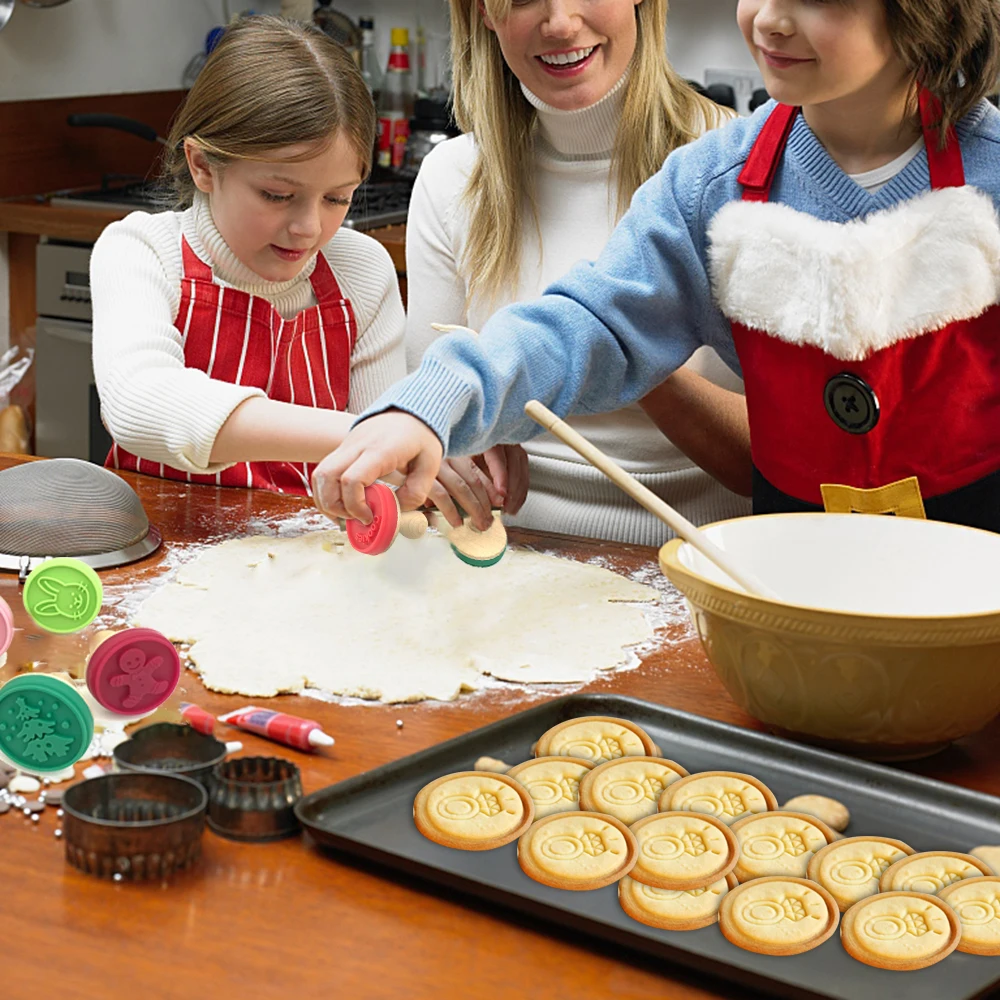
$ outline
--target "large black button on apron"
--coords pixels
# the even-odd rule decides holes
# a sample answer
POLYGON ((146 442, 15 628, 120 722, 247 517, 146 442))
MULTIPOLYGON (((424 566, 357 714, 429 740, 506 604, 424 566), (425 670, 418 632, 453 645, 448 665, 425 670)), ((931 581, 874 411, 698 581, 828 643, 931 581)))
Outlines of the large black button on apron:
POLYGON ((833 421, 843 430, 853 434, 865 434, 872 430, 878 422, 880 413, 878 400, 872 388, 862 379, 850 373, 845 372, 832 377, 828 382, 824 391, 824 400, 827 412, 833 421))

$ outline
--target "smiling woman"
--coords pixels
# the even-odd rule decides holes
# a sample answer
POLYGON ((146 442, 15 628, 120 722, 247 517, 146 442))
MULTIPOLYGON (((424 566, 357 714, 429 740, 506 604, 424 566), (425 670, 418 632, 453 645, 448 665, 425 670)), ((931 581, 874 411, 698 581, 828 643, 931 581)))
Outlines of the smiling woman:
POLYGON ((309 494, 311 466, 338 444, 358 412, 402 375, 403 312, 392 262, 378 242, 341 226, 355 190, 370 170, 375 131, 375 111, 362 77, 347 52, 317 31, 275 18, 250 17, 236 22, 226 31, 177 115, 168 142, 165 170, 177 196, 177 210, 155 214, 135 213, 104 231, 93 252, 94 364, 104 420, 115 441, 108 465, 174 479, 309 494))

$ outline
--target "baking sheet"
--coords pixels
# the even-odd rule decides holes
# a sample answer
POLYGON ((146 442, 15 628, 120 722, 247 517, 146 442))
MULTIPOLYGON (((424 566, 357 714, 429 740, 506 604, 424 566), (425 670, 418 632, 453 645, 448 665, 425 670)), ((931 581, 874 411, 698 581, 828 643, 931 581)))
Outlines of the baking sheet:
POLYGON ((525 876, 516 859, 516 842, 486 853, 445 848, 422 837, 412 821, 412 803, 420 788, 435 777, 470 768, 480 755, 496 757, 513 764, 529 758, 531 745, 549 726, 583 715, 609 715, 631 720, 642 726, 669 757, 692 772, 723 769, 751 773, 767 783, 781 803, 800 793, 824 794, 844 801, 853 815, 845 836, 878 834, 902 840, 918 851, 937 849, 965 851, 982 844, 1000 844, 1000 799, 631 698, 584 694, 557 699, 309 795, 296 806, 300 820, 318 844, 352 854, 554 924, 779 996, 874 1000, 904 995, 908 1000, 964 1000, 989 995, 1000 982, 1000 959, 957 953, 928 969, 904 973, 879 970, 853 960, 842 948, 838 934, 811 952, 791 957, 762 956, 737 948, 724 938, 716 925, 690 932, 663 931, 634 921, 619 908, 616 885, 588 892, 571 892, 545 886, 525 876))

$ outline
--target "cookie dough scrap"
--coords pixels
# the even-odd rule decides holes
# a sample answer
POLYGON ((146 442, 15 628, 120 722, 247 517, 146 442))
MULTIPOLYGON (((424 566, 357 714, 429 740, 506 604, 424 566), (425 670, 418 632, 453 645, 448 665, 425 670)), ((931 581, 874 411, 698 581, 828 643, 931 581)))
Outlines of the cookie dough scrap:
POLYGON ((706 887, 686 890, 670 890, 657 888, 634 880, 631 875, 623 877, 619 883, 619 902, 625 913, 641 923, 662 929, 678 931, 696 930, 717 922, 720 905, 727 892, 738 885, 737 879, 730 874, 706 887))
POLYGON ((732 871, 737 862, 739 849, 736 837, 729 827, 715 818, 688 812, 658 813, 634 823, 630 828, 636 839, 639 851, 636 863, 630 874, 634 880, 665 890, 700 889, 714 883, 732 871))
POLYGON ((635 837, 623 823, 611 816, 589 812, 578 812, 552 815, 536 822, 518 841, 518 859, 524 873, 541 883, 558 888, 572 890, 587 890, 600 888, 616 881, 628 873, 635 864, 637 849, 635 837))
POLYGON ((984 876, 964 879, 941 890, 937 895, 938 899, 948 904, 956 913, 962 926, 962 935, 957 949, 965 953, 988 956, 1000 956, 1000 876, 984 876))
POLYGON ((947 904, 929 894, 910 892, 885 892, 866 898, 855 904, 844 914, 841 929, 841 937, 844 948, 853 958, 870 966, 897 971, 913 971, 936 964, 957 948, 962 935, 962 927, 958 917, 947 904))
POLYGON ((466 771, 444 776, 433 781, 420 790, 414 802, 413 817, 418 830, 428 839, 448 847, 474 851, 494 849, 514 841, 529 828, 533 820, 533 802, 526 789, 507 775, 473 771, 466 771))
POLYGON ((805 879, 788 877, 768 877, 748 882, 729 892, 722 900, 719 915, 720 930, 728 940, 739 947, 756 953, 783 956, 799 954, 817 947, 832 936, 838 925, 840 914, 836 902, 824 888, 805 879))
POLYGON ((714 816, 729 825, 746 816, 777 809, 777 799, 767 786, 753 776, 730 771, 709 771, 695 773, 676 781, 665 789, 659 801, 659 811, 692 811, 714 816))
POLYGON ((459 560, 444 537, 429 534, 418 541, 403 540, 376 558, 356 552, 339 530, 309 532, 297 537, 257 536, 228 540, 205 549, 143 603, 133 621, 159 630, 173 640, 192 644, 188 654, 207 688, 261 698, 312 687, 332 694, 389 702, 456 699, 461 693, 486 687, 489 677, 520 684, 585 682, 634 660, 627 648, 652 637, 653 628, 639 603, 659 601, 659 592, 600 567, 514 548, 487 572, 459 560), (504 631, 501 623, 517 621, 518 629, 504 631), (491 609, 484 627, 483 608, 491 609))
POLYGON ((582 780, 580 786, 580 801, 582 809, 610 814, 629 825, 657 812, 659 800, 664 788, 688 774, 680 764, 663 758, 641 756, 630 756, 601 764, 593 768, 582 780))
POLYGON ((913 854, 913 849, 901 841, 878 837, 854 837, 840 840, 818 850, 808 863, 807 876, 827 889, 836 900, 841 910, 845 911, 861 899, 879 892, 879 881, 887 869, 897 861, 913 854))
POLYGON ((559 756, 551 756, 526 761, 510 769, 507 773, 526 787, 534 803, 536 821, 549 815, 562 812, 577 811, 581 808, 579 793, 581 779, 594 767, 591 763, 578 758, 559 756))
POLYGON ((799 812, 817 817, 827 824, 830 828, 841 833, 850 823, 850 812, 844 804, 835 799, 825 796, 813 794, 803 794, 790 799, 781 807, 783 811, 799 812))
POLYGON ((885 871, 880 880, 880 892, 905 891, 935 895, 944 888, 963 879, 993 874, 986 863, 968 854, 945 851, 932 851, 914 854, 898 861, 885 871))
POLYGON ((771 876, 783 876, 806 877, 809 863, 816 852, 834 841, 836 834, 819 819, 799 813, 772 812, 763 815, 746 817, 733 824, 732 828, 740 847, 740 856, 734 871, 740 882, 771 876))
POLYGON ((626 720, 609 717, 593 716, 568 720, 549 729, 539 738, 534 751, 536 756, 568 756, 581 758, 597 764, 627 756, 660 756, 658 749, 649 736, 638 726, 626 720))

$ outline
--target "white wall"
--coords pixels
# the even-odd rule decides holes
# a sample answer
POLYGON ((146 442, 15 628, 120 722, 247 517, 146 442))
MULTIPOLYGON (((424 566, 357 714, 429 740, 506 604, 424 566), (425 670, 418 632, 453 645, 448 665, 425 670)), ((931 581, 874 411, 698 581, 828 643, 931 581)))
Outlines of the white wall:
POLYGON ((668 53, 674 67, 686 78, 704 82, 705 69, 734 70, 756 72, 756 67, 736 23, 737 0, 670 0, 668 20, 668 53))

